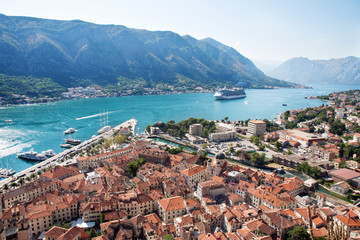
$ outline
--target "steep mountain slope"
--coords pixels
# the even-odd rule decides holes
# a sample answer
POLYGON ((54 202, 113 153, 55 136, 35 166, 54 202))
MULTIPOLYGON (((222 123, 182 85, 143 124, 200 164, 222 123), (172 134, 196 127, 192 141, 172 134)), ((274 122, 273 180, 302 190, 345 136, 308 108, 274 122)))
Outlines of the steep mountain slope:
POLYGON ((294 58, 287 61, 269 73, 270 76, 277 78, 302 84, 317 83, 330 83, 353 84, 360 84, 360 58, 351 56, 344 58, 339 59, 321 60, 311 60, 307 58, 294 58))
POLYGON ((46 77, 65 87, 93 83, 104 86, 118 83, 119 79, 137 79, 151 83, 189 84, 213 86, 234 85, 240 83, 248 87, 297 87, 297 85, 271 78, 265 75, 248 59, 240 54, 235 50, 212 39, 197 40, 189 36, 181 36, 171 31, 152 31, 133 29, 115 25, 99 25, 77 20, 73 21, 64 21, 22 17, 11 17, 0 14, 0 73, 8 75, 46 77))

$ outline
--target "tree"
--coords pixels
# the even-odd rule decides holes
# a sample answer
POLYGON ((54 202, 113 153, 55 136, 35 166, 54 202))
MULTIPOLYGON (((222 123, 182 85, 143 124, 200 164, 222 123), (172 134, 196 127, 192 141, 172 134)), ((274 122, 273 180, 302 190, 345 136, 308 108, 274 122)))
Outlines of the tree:
POLYGON ((258 146, 261 142, 261 141, 260 137, 255 137, 254 140, 254 144, 258 146))
POLYGON ((347 159, 351 159, 350 158, 352 155, 352 151, 351 147, 347 146, 344 153, 344 157, 347 159))
POLYGON ((291 155, 292 154, 291 151, 291 147, 288 147, 287 150, 287 155, 291 155))
POLYGON ((230 152, 233 153, 234 153, 234 147, 232 145, 229 149, 230 152))
POLYGON ((105 149, 109 149, 111 145, 111 144, 110 140, 106 139, 105 138, 103 145, 103 146, 105 149))
POLYGON ((96 229, 91 228, 91 230, 87 232, 90 237, 90 238, 94 238, 98 236, 98 233, 94 230, 96 229))
POLYGON ((310 133, 314 133, 315 132, 315 128, 316 127, 312 126, 310 128, 310 133))
POLYGON ((35 178, 36 176, 33 172, 30 176, 31 179, 35 178))
POLYGON ((207 138, 208 138, 209 132, 209 130, 205 128, 204 128, 202 133, 202 137, 207 138))
POLYGON ((250 158, 251 160, 251 164, 254 166, 263 166, 265 163, 265 155, 264 153, 260 154, 256 152, 252 153, 254 154, 251 154, 250 158))
POLYGON ((321 176, 321 171, 318 167, 314 166, 308 166, 310 165, 306 162, 301 163, 303 164, 299 164, 296 166, 296 170, 300 171, 316 179, 320 178, 321 176))
POLYGON ((61 227, 67 229, 69 229, 71 227, 71 223, 66 223, 66 221, 63 221, 60 226, 61 227))
POLYGON ((329 131, 334 134, 341 135, 339 136, 343 135, 343 132, 346 131, 346 127, 344 123, 343 123, 339 120, 337 120, 333 122, 330 126, 330 127, 329 131))
POLYGON ((302 227, 296 227, 293 229, 287 232, 288 238, 286 239, 291 240, 310 240, 310 235, 305 228, 305 227, 300 226, 302 227))
POLYGON ((277 148, 278 152, 279 150, 282 146, 282 144, 280 142, 276 141, 275 143, 275 147, 277 148))
POLYGON ((141 158, 137 158, 137 159, 128 163, 127 168, 126 168, 128 173, 133 177, 135 177, 139 168, 145 163, 145 159, 141 158))
POLYGON ((18 181, 19 184, 22 185, 23 185, 25 181, 24 180, 23 178, 20 178, 18 181))
POLYGON ((8 185, 6 184, 4 184, 3 187, 4 190, 8 190, 8 185))
POLYGON ((182 148, 170 148, 172 149, 168 149, 168 151, 170 154, 174 154, 175 155, 181 152, 182 152, 182 148))
POLYGON ((105 217, 103 213, 100 213, 100 223, 104 223, 105 219, 104 217, 105 217))
POLYGON ((126 136, 118 134, 114 137, 114 142, 119 145, 125 142, 126 140, 126 136))
POLYGON ((340 145, 339 153, 339 157, 343 157, 344 153, 344 146, 345 146, 342 142, 340 145))
POLYGON ((174 238, 172 234, 168 234, 170 235, 166 235, 163 239, 164 240, 173 240, 174 238))

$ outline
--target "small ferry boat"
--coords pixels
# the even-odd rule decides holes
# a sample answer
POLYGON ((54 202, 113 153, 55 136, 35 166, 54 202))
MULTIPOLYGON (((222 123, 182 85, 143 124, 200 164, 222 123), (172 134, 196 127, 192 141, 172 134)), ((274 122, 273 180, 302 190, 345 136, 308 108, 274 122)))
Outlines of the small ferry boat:
POLYGON ((65 135, 70 134, 77 132, 76 131, 76 129, 72 128, 70 128, 66 130, 65 129, 64 134, 67 134, 65 135))
POLYGON ((287 104, 282 104, 282 106, 287 106, 287 104))
POLYGON ((79 145, 81 142, 81 140, 73 139, 65 139, 66 143, 73 145, 79 145))
POLYGON ((61 144, 60 147, 65 148, 71 148, 74 146, 70 144, 61 144))
POLYGON ((6 118, 5 123, 10 124, 12 123, 12 120, 8 119, 7 120, 6 118))
POLYGON ((0 168, 0 175, 8 177, 9 176, 11 176, 15 174, 16 172, 14 170, 10 169, 6 169, 0 168))
POLYGON ((51 149, 48 150, 40 152, 45 155, 45 156, 50 158, 56 155, 56 153, 51 149))
POLYGON ((43 161, 47 159, 45 155, 44 154, 40 154, 36 152, 32 151, 34 150, 32 148, 30 151, 23 153, 17 154, 18 158, 24 159, 26 160, 43 161))

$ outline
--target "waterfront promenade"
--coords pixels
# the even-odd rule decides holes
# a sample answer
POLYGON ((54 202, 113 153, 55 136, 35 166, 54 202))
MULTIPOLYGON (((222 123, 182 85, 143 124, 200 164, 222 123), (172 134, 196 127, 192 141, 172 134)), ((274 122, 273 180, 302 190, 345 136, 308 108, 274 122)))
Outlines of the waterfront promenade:
POLYGON ((112 136, 116 132, 125 127, 131 127, 131 131, 134 136, 135 134, 135 130, 137 123, 136 119, 132 118, 132 119, 126 121, 114 127, 108 131, 100 135, 95 136, 88 140, 87 140, 80 144, 64 151, 46 160, 42 161, 37 164, 30 167, 10 177, 3 179, 0 183, 0 187, 3 187, 3 185, 11 183, 12 181, 16 181, 21 178, 30 177, 31 174, 37 174, 37 172, 47 168, 51 166, 56 165, 68 155, 72 153, 76 154, 81 151, 87 147, 97 143, 103 139, 106 139, 112 136))

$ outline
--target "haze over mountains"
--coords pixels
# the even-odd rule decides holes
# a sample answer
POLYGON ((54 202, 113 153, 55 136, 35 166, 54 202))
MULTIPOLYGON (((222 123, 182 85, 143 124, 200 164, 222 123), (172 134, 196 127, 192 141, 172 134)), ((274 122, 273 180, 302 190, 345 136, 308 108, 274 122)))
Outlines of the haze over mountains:
POLYGON ((204 85, 210 86, 233 85, 240 83, 245 86, 254 88, 273 87, 297 87, 294 84, 268 77, 262 72, 247 58, 243 56, 234 49, 209 38, 198 40, 190 36, 181 36, 171 31, 152 31, 133 29, 117 25, 99 25, 78 20, 70 21, 51 20, 34 18, 5 16, 0 14, 0 73, 7 75, 45 77, 65 87, 75 86, 82 83, 103 85, 115 84, 121 79, 140 79, 152 83, 163 83, 191 85, 199 86, 204 85))
POLYGON ((323 83, 332 84, 360 84, 360 58, 351 56, 345 58, 325 60, 311 60, 307 58, 294 58, 287 61, 268 73, 269 76, 280 79, 306 85, 311 84, 323 83))

